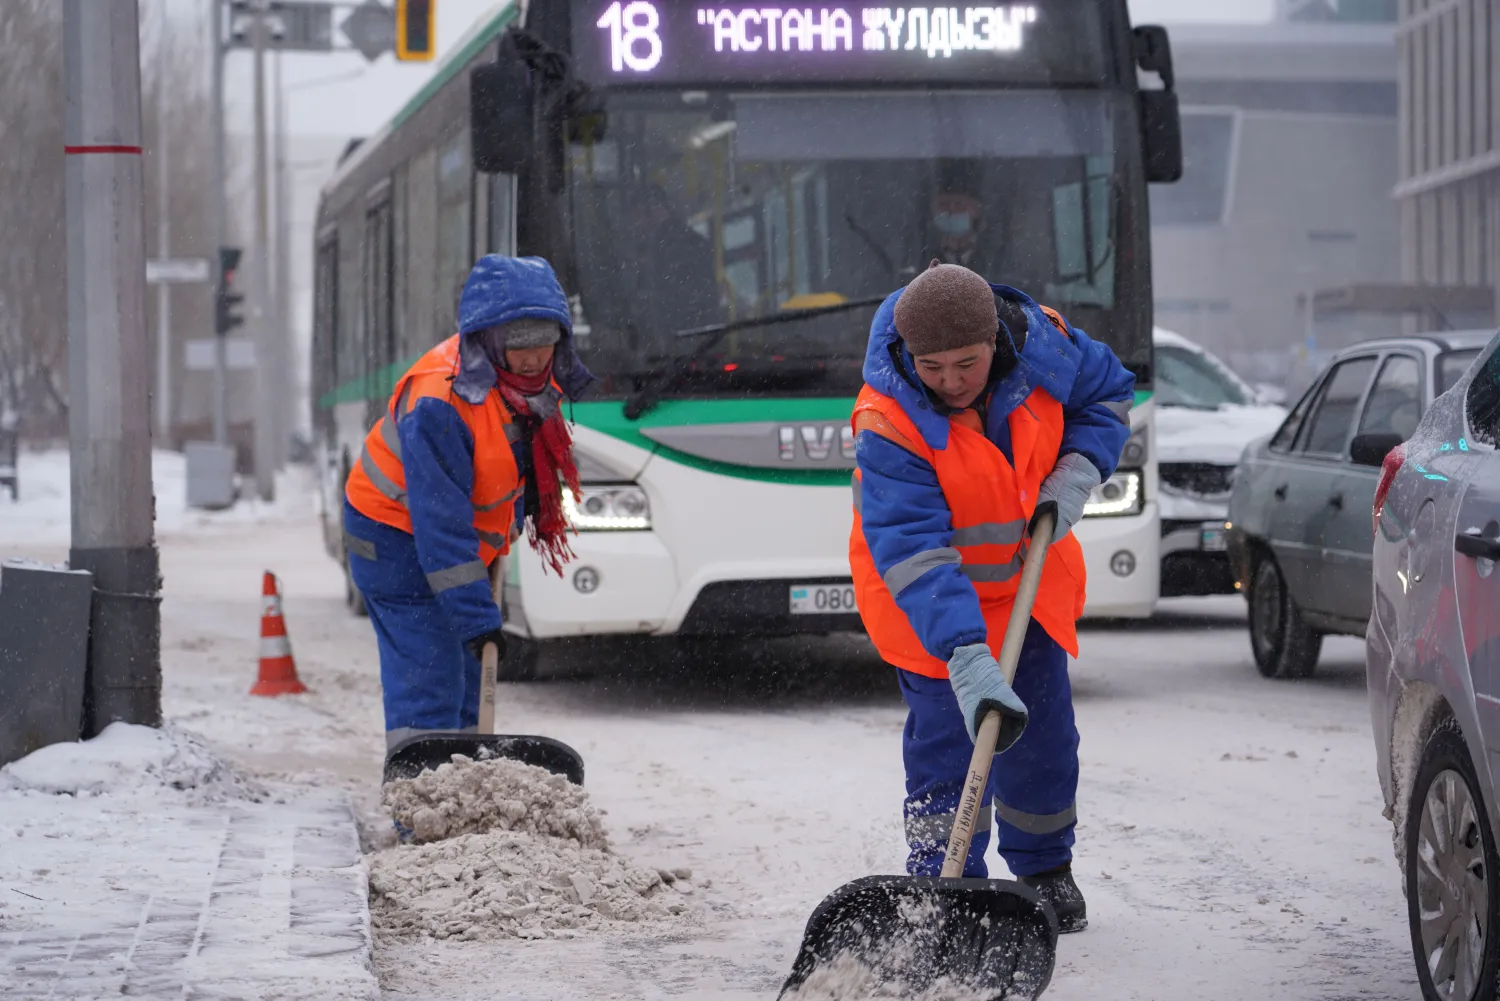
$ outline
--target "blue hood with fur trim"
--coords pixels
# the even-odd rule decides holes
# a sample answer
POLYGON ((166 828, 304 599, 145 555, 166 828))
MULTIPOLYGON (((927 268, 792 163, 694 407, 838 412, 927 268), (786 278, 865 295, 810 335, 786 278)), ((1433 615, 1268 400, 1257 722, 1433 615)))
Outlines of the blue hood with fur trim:
POLYGON ((472 268, 461 295, 458 313, 460 339, 460 371, 453 384, 455 392, 471 403, 480 404, 495 382, 494 368, 482 348, 469 335, 519 318, 556 320, 562 331, 554 356, 553 375, 567 399, 578 400, 596 380, 576 355, 568 300, 550 263, 541 257, 514 257, 492 254, 480 258, 472 268))

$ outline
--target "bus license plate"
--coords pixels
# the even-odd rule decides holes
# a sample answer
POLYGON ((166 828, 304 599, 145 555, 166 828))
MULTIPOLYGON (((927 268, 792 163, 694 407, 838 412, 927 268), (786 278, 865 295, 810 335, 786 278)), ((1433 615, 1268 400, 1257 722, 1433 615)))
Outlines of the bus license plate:
POLYGON ((790 588, 790 612, 794 615, 852 613, 856 611, 853 588, 852 584, 795 585, 790 588))
POLYGON ((1226 534, 1223 528, 1206 528, 1202 530, 1201 546, 1204 551, 1213 552, 1221 552, 1227 550, 1226 534))

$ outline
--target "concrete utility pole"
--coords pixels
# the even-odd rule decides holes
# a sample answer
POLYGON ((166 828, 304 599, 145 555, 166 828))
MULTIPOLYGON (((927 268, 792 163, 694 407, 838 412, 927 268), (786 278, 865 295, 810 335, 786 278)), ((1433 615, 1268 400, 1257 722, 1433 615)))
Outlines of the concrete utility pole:
POLYGON ((294 391, 292 356, 290 266, 290 180, 286 165, 286 110, 282 79, 283 52, 279 49, 275 53, 273 89, 276 101, 275 114, 274 159, 276 206, 275 219, 275 294, 276 310, 275 321, 278 334, 277 383, 277 443, 276 464, 278 469, 285 468, 290 453, 290 434, 293 422, 291 403, 294 391))
MULTIPOLYGON (((169 180, 167 129, 166 43, 167 31, 162 27, 159 43, 157 98, 158 216, 156 258, 170 259, 169 180)), ((172 352, 171 347, 170 282, 160 281, 157 290, 158 319, 157 422, 157 438, 164 447, 168 446, 172 437, 171 415, 172 352)))
POLYGON ((71 471, 71 567, 92 572, 94 587, 84 733, 92 737, 113 721, 160 725, 160 639, 158 558, 153 535, 154 502, 151 477, 150 346, 145 317, 145 238, 138 0, 64 0, 65 151, 71 471))
MULTIPOLYGON (((217 248, 225 245, 227 237, 225 198, 225 161, 223 0, 211 0, 212 60, 212 112, 214 116, 213 136, 212 195, 214 219, 215 245, 213 256, 214 295, 221 293, 218 284, 221 279, 217 248)), ((226 338, 215 330, 214 343, 215 358, 213 384, 213 433, 215 444, 228 445, 227 412, 227 353, 226 338)))
POLYGON ((265 73, 267 33, 265 0, 257 0, 252 21, 254 56, 254 95, 255 236, 254 279, 251 314, 254 323, 256 364, 255 374, 256 398, 254 445, 254 467, 257 492, 263 502, 274 501, 277 448, 276 430, 280 422, 277 412, 278 357, 271 286, 265 73))

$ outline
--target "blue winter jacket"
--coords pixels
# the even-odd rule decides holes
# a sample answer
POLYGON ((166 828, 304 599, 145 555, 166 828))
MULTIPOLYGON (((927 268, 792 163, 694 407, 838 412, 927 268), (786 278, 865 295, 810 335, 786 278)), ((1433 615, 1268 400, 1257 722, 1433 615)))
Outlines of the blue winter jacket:
MULTIPOLYGON (((1130 433, 1128 414, 1135 379, 1108 347, 1069 325, 1070 337, 1058 330, 1029 296, 1008 286, 991 285, 996 295, 1021 305, 1029 322, 1017 367, 988 389, 985 435, 1013 462, 1007 417, 1039 387, 1063 404, 1064 426, 1060 454, 1077 453, 1088 459, 1105 479, 1112 475, 1130 433)), ((856 438, 856 458, 861 477, 861 514, 864 536, 878 571, 883 575, 896 565, 923 552, 952 547, 951 515, 934 469, 929 463, 870 430, 856 438)), ((986 641, 987 631, 975 589, 957 563, 942 563, 927 570, 894 596, 928 653, 946 662, 957 647, 986 641)), ((862 377, 871 388, 897 402, 932 449, 945 449, 951 421, 924 389, 909 353, 900 341, 894 325, 895 306, 903 289, 886 298, 873 321, 862 377)), ((1011 336, 1002 322, 999 336, 1011 336)))
MULTIPOLYGON (((474 444, 470 430, 448 399, 423 396, 397 424, 416 554, 422 572, 432 581, 434 573, 479 564, 479 542, 473 522, 474 444)), ((553 374, 567 399, 578 399, 595 380, 576 356, 568 301, 550 264, 542 258, 488 255, 478 260, 465 284, 459 304, 460 368, 453 380, 453 392, 472 404, 482 404, 497 381, 493 363, 472 335, 487 328, 524 317, 556 320, 563 330, 554 354, 553 374)), ((468 639, 500 627, 501 619, 486 578, 433 590, 456 633, 468 639)), ((513 444, 519 470, 529 469, 528 437, 513 444)), ((524 512, 523 498, 517 498, 517 525, 524 512)))

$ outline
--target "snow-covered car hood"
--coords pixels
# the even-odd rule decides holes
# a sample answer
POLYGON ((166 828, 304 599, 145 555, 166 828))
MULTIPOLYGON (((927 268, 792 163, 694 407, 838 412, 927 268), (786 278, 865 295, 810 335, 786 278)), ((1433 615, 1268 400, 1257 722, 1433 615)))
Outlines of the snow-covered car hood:
POLYGON ((1237 463, 1245 446, 1256 439, 1273 433, 1286 417, 1287 411, 1282 406, 1267 405, 1225 405, 1215 410, 1160 405, 1156 411, 1156 452, 1159 463, 1203 463, 1232 466, 1237 463))

